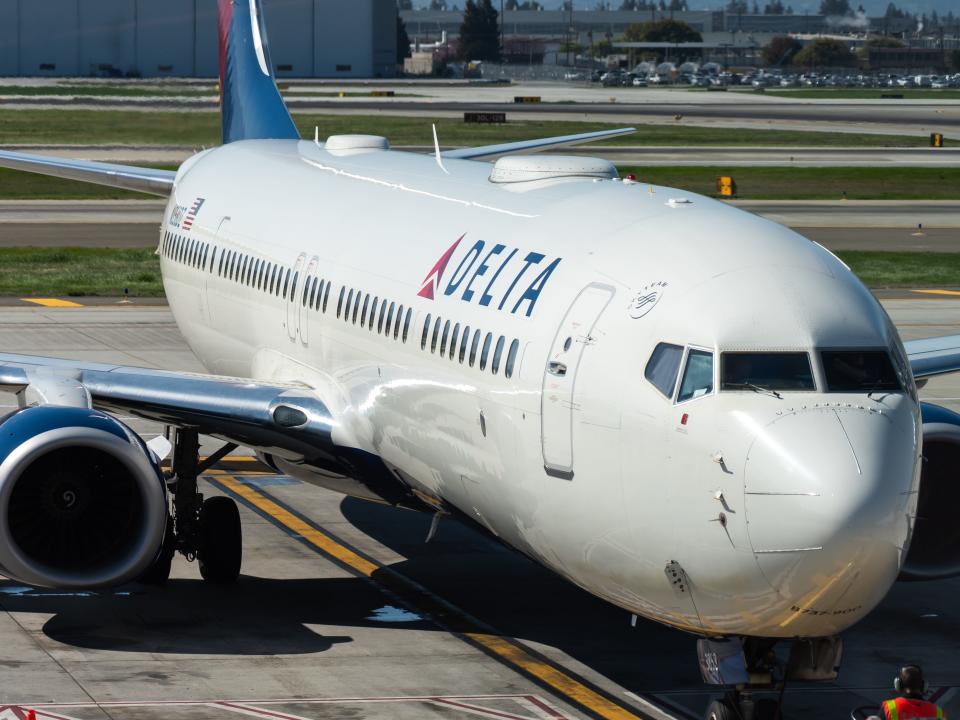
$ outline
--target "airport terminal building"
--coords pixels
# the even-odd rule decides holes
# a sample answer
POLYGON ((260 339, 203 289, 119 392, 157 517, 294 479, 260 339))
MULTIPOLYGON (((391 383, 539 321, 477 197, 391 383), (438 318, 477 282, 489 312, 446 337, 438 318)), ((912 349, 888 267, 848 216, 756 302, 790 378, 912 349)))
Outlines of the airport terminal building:
MULTIPOLYGON (((214 77, 218 76, 217 0, 0 0, 0 76, 61 76, 214 77)), ((263 0, 274 66, 278 77, 355 78, 393 77, 396 73, 396 0, 263 0)))

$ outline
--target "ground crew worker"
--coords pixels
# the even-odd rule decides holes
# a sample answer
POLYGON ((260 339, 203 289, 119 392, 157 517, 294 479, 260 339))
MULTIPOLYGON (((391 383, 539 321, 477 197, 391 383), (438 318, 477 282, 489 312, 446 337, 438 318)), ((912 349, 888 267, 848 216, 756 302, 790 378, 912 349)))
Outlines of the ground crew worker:
POLYGON ((922 668, 916 664, 902 667, 894 682, 894 687, 901 696, 884 702, 882 708, 886 720, 946 719, 946 715, 940 707, 931 702, 926 701, 922 698, 927 691, 927 684, 924 679, 922 668))

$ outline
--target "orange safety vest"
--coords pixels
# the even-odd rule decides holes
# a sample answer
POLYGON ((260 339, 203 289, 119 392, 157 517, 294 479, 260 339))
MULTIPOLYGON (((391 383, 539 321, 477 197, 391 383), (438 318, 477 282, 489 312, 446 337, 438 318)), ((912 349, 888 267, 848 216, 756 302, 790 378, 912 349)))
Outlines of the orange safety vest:
POLYGON ((882 706, 887 720, 913 720, 940 719, 945 720, 946 716, 941 708, 933 703, 922 700, 898 697, 894 699, 885 701, 882 706))

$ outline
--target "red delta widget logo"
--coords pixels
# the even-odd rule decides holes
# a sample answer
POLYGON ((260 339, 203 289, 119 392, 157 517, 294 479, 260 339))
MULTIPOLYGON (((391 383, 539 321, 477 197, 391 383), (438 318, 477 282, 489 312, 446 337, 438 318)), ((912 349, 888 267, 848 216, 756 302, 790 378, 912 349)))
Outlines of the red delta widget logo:
POLYGON ((489 247, 486 241, 478 240, 466 251, 444 286, 443 275, 467 234, 463 234, 447 249, 427 275, 417 296, 432 300, 441 293, 445 296, 457 296, 461 301, 470 302, 515 314, 519 311, 527 317, 531 316, 540 295, 562 258, 556 258, 545 264, 546 255, 533 251, 522 253, 520 249, 497 243, 489 247))

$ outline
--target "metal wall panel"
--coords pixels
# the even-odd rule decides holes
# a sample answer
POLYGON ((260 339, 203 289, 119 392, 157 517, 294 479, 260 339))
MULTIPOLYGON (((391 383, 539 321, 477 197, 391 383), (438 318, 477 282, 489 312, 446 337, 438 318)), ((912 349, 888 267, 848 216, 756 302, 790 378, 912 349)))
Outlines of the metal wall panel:
POLYGON ((317 0, 317 11, 315 17, 315 51, 314 76, 326 78, 345 77, 369 77, 373 75, 372 46, 373 0, 317 0))
POLYGON ((19 74, 18 0, 0 0, 0 75, 14 76, 19 74))
POLYGON ((20 3, 20 14, 21 73, 26 76, 47 75, 54 76, 75 75, 79 74, 79 0, 46 0, 39 2, 29 0, 20 3))
POLYGON ((396 25, 398 15, 395 0, 372 0, 373 5, 372 16, 372 38, 371 42, 372 64, 372 77, 394 77, 396 73, 397 59, 397 51, 396 47, 397 37, 396 25))
POLYGON ((315 5, 313 0, 264 0, 264 13, 271 58, 277 77, 311 77, 313 70, 313 37, 315 5))
POLYGON ((195 76, 200 77, 219 77, 219 46, 217 16, 217 0, 195 0, 196 13, 195 30, 195 48, 194 55, 196 63, 195 76))
POLYGON ((126 75, 136 71, 135 27, 135 6, 133 0, 78 0, 79 12, 79 75, 101 76, 119 73, 126 75))
POLYGON ((136 0, 137 33, 136 38, 138 71, 145 77, 164 76, 186 77, 195 75, 194 49, 195 45, 195 0, 136 0))

